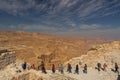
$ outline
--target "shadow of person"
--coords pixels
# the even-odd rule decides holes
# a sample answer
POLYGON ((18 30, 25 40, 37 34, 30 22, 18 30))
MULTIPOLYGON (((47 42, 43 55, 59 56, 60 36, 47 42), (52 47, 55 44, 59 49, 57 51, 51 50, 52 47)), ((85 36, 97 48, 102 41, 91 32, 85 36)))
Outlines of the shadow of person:
POLYGON ((117 80, 120 80, 120 76, 119 74, 117 80))
POLYGON ((115 70, 111 68, 111 71, 114 72, 115 72, 115 70))

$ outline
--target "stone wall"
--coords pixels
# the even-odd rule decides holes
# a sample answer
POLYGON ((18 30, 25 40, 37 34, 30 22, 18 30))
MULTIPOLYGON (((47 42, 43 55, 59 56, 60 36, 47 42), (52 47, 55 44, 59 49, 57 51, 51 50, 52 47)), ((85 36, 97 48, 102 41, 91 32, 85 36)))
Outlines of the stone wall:
POLYGON ((3 69, 8 65, 12 63, 15 63, 16 59, 16 57, 15 52, 13 52, 7 49, 1 48, 0 49, 0 70, 3 69))

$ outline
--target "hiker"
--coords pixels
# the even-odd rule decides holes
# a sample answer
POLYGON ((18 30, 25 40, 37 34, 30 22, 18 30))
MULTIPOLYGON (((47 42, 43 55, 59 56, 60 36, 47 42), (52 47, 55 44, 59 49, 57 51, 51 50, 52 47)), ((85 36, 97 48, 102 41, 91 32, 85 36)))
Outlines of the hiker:
POLYGON ((26 70, 27 66, 27 63, 25 61, 22 65, 23 70, 26 70))
POLYGON ((83 72, 87 74, 87 63, 86 65, 85 63, 83 72))
POLYGON ((97 63, 97 66, 99 73, 101 68, 101 63, 97 63))
POLYGON ((41 71, 44 66, 44 62, 42 60, 40 65, 41 69, 41 71))
POLYGON ((52 72, 55 73, 55 66, 56 65, 52 64, 52 72))
POLYGON ((34 64, 31 66, 31 70, 32 69, 36 70, 36 68, 34 64))
POLYGON ((68 62, 67 71, 67 72, 72 73, 71 69, 72 69, 71 63, 70 65, 68 62))
POLYGON ((60 73, 61 69, 61 64, 59 62, 58 66, 58 70, 60 73))
POLYGON ((60 64, 60 70, 61 74, 64 74, 64 69, 63 64, 60 64))
POLYGON ((47 73, 45 67, 44 62, 42 61, 40 66, 43 74, 44 72, 46 74, 47 73))
POLYGON ((106 71, 107 64, 105 62, 103 65, 103 70, 106 71))
POLYGON ((42 69, 42 73, 46 73, 45 74, 47 73, 45 67, 43 65, 42 69))
POLYGON ((78 63, 76 66, 75 73, 79 74, 79 68, 78 63))
POLYGON ((58 66, 58 71, 61 72, 62 75, 64 73, 63 68, 64 70, 63 64, 59 63, 58 66))
POLYGON ((117 63, 115 63, 115 72, 119 72, 118 69, 119 68, 117 63))

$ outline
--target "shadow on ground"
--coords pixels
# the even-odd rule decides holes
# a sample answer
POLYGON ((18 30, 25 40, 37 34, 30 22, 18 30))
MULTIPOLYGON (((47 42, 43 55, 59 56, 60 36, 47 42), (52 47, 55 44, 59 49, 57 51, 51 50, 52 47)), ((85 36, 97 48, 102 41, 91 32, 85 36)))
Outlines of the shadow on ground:
POLYGON ((120 76, 119 74, 117 80, 120 80, 120 76))

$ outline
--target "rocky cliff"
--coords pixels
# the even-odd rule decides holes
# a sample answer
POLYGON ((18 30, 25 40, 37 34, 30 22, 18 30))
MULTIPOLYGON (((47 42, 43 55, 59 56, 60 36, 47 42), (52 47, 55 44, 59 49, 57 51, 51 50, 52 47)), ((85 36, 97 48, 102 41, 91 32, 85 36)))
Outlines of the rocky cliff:
POLYGON ((107 43, 108 44, 95 45, 89 49, 89 50, 86 55, 82 55, 81 57, 78 57, 71 59, 67 62, 65 63, 69 63, 68 62, 72 64, 79 64, 77 63, 82 62, 84 66, 85 63, 89 65, 87 66, 94 67, 95 67, 98 62, 103 63, 101 64, 106 63, 107 63, 110 68, 114 67, 114 63, 118 63, 119 66, 120 64, 120 41, 113 41, 115 42, 107 43))
POLYGON ((4 48, 0 48, 0 70, 5 68, 7 66, 11 64, 11 63, 15 63, 16 59, 16 55, 15 52, 11 51, 8 49, 4 48))

